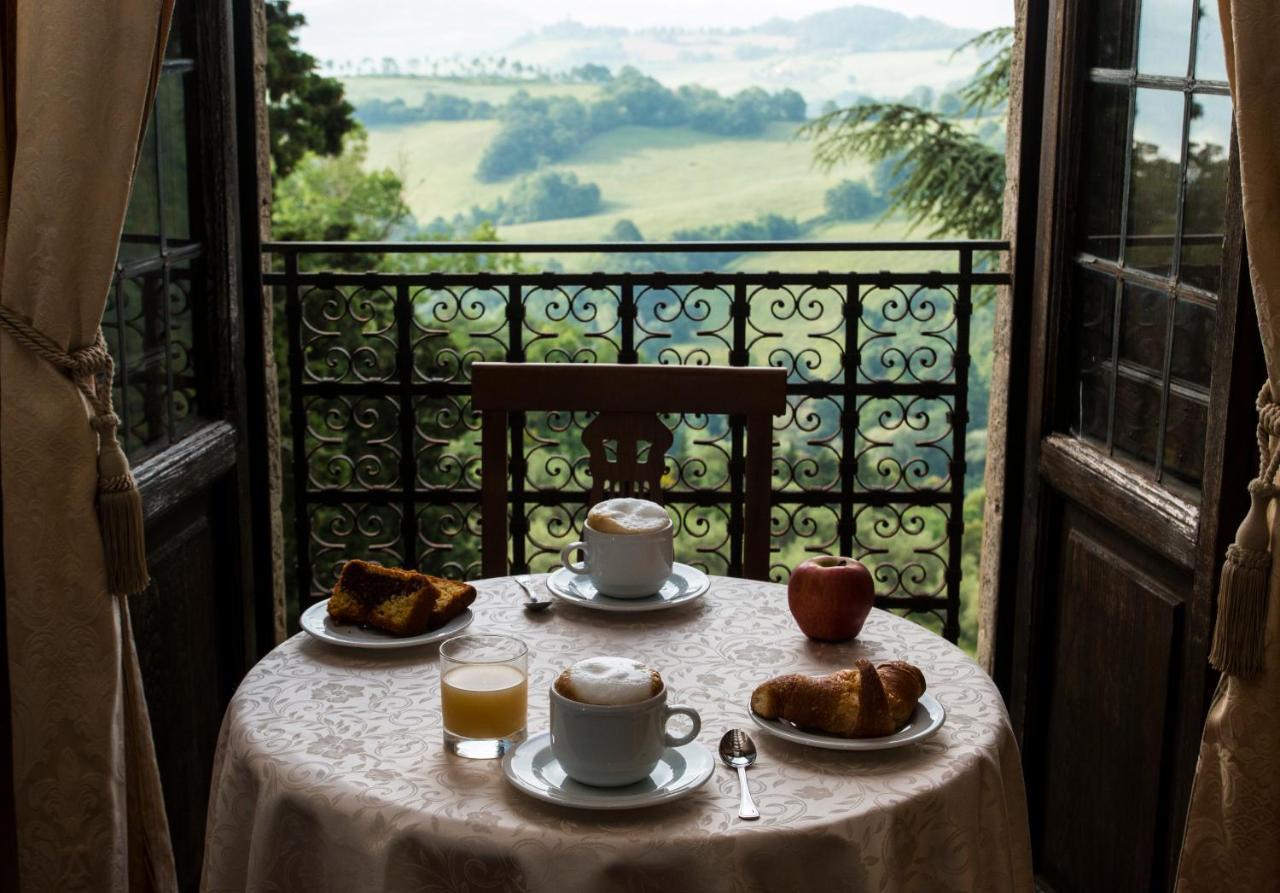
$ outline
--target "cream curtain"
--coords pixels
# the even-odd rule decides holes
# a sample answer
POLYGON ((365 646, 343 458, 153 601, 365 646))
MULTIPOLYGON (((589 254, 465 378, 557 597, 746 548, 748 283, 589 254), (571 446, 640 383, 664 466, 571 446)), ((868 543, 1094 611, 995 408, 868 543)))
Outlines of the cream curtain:
MULTIPOLYGON (((1273 505, 1271 532, 1271 562, 1263 671, 1246 679, 1224 674, 1206 721, 1178 872, 1178 891, 1271 890, 1280 882, 1280 559, 1280 525, 1276 524, 1273 505)), ((1239 148, 1244 218, 1252 282, 1272 394, 1280 396, 1280 55, 1275 48, 1280 36, 1280 5, 1273 0, 1219 0, 1239 148)))
MULTIPOLYGON (((107 594, 102 542, 95 510, 97 436, 89 426, 85 402, 68 376, 0 333, 0 450, 8 659, 12 703, 14 783, 21 881, 23 890, 168 890, 176 888, 170 845, 126 601, 107 594)), ((92 344, 105 303, 140 143, 168 33, 173 0, 4 0, 0 97, 4 114, 0 192, 0 301, 68 350, 92 344)))

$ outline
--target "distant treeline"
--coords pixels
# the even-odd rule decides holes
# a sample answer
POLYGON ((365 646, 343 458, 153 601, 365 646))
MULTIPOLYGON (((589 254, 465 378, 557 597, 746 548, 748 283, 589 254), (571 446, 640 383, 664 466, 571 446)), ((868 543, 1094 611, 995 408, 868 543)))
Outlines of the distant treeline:
POLYGON ((494 106, 486 100, 471 100, 457 95, 426 92, 419 106, 410 106, 399 98, 389 101, 371 99, 362 101, 356 109, 356 117, 364 126, 396 125, 438 120, 443 121, 471 120, 492 118, 495 114, 494 106))
POLYGON ((788 88, 773 94, 759 88, 750 88, 727 97, 707 88, 686 85, 674 91, 633 68, 625 67, 617 75, 601 81, 601 97, 590 102, 563 96, 533 97, 522 91, 512 96, 497 114, 503 126, 482 155, 477 171, 478 179, 491 181, 566 158, 595 135, 626 125, 662 127, 686 126, 709 133, 746 136, 758 134, 772 121, 803 122, 807 107, 801 94, 788 88))
POLYGON ((446 228, 465 231, 486 224, 516 224, 584 216, 597 213, 601 207, 601 191, 596 183, 580 182, 573 172, 547 171, 521 178, 506 197, 498 199, 488 207, 473 206, 468 213, 455 215, 451 222, 439 217, 428 226, 429 231, 436 232, 446 228))

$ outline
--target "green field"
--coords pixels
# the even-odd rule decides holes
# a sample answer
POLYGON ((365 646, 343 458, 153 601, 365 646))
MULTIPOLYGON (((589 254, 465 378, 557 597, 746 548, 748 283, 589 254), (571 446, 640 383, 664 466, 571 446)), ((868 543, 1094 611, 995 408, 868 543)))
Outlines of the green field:
MULTIPOLYGON (((775 123, 757 137, 722 137, 686 128, 622 127, 591 139, 569 158, 546 169, 570 172, 602 189, 603 207, 596 215, 500 226, 499 237, 511 241, 597 241, 620 219, 631 219, 649 242, 668 239, 676 230, 752 219, 767 212, 793 218, 808 225, 804 238, 849 241, 882 241, 927 238, 927 226, 912 231, 903 220, 824 221, 823 193, 842 179, 868 179, 870 166, 856 162, 825 173, 813 164, 811 143, 796 138, 794 125, 775 123)), ((497 120, 437 121, 369 129, 369 166, 392 169, 402 179, 409 208, 421 224, 488 206, 509 193, 514 180, 482 183, 474 175, 479 159, 500 126, 497 120)), ((954 257, 932 252, 861 252, 804 254, 766 253, 744 257, 730 266, 744 270, 810 270, 953 269, 954 257)), ((520 85, 466 80, 379 77, 346 79, 345 86, 353 102, 374 98, 416 103, 427 90, 502 103, 520 85)), ((523 87, 533 94, 591 96, 594 86, 532 82, 523 87)), ((563 256, 554 258, 568 270, 599 266, 598 256, 563 256)))
MULTIPOLYGON (((821 215, 823 193, 841 179, 865 177, 866 167, 853 166, 826 174, 812 167, 810 144, 794 140, 794 127, 776 123, 757 139, 716 137, 684 128, 623 127, 596 137, 571 158, 548 169, 570 171, 602 189, 604 212, 589 217, 554 220, 503 227, 504 238, 527 240, 597 240, 620 218, 632 219, 647 239, 664 239, 677 229, 752 218, 766 212, 807 219, 821 215)), ((369 162, 376 167, 389 167, 403 178, 408 205, 421 222, 466 211, 475 205, 486 205, 510 191, 510 181, 483 184, 473 177, 478 158, 500 125, 495 121, 430 122, 369 131, 369 162)))

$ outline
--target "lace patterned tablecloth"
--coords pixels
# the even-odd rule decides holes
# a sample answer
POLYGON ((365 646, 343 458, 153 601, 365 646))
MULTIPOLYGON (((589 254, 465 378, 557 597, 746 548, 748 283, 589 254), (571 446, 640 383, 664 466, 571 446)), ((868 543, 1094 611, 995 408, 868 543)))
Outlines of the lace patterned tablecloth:
POLYGON ((983 670, 951 644, 906 620, 877 609, 856 641, 839 645, 816 644, 801 636, 788 612, 784 586, 713 577, 711 591, 694 604, 651 614, 602 614, 559 603, 543 614, 526 614, 511 580, 481 581, 471 631, 512 633, 530 643, 530 733, 547 727, 547 690, 556 673, 577 658, 604 653, 634 657, 660 669, 675 700, 696 707, 704 720, 699 740, 714 751, 722 732, 734 725, 750 729, 749 693, 762 680, 785 671, 826 672, 851 665, 857 657, 908 659, 922 668, 930 690, 948 711, 945 725, 929 742, 895 751, 856 754, 811 749, 757 733, 759 760, 748 775, 762 818, 754 824, 737 820, 737 776, 720 765, 707 785, 681 801, 644 810, 594 814, 546 804, 510 788, 498 762, 447 757, 442 747, 436 646, 390 653, 338 649, 298 634, 271 652, 244 679, 224 720, 212 782, 204 871, 206 891, 510 890, 561 891, 1030 890, 1031 868, 1024 792, 1017 748, 1000 695, 983 670))

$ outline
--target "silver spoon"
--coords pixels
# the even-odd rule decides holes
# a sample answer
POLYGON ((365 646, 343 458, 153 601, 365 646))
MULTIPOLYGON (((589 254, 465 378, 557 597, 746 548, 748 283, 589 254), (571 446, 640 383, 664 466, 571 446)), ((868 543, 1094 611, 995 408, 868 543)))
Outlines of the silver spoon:
POLYGON ((532 576, 522 575, 514 578, 515 581, 525 593, 527 598, 524 604, 525 610, 531 612, 540 612, 550 607, 552 600, 548 598, 538 599, 530 585, 535 582, 532 576))
POLYGON ((755 762, 757 754, 755 746, 748 734, 740 729, 731 729, 722 737, 719 748, 720 755, 725 764, 737 771, 740 787, 740 797, 739 818, 745 820, 754 820, 759 818, 759 813, 752 799, 747 781, 746 768, 755 762))

